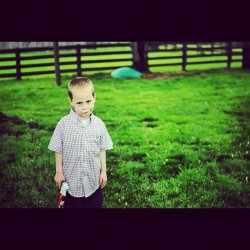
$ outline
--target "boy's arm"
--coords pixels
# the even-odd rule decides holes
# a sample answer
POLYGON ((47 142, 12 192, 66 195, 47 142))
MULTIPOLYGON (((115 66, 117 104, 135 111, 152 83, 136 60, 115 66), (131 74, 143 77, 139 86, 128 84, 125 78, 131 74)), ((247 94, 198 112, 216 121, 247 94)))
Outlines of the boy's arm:
POLYGON ((56 183, 56 187, 57 185, 60 189, 61 183, 63 181, 65 181, 65 179, 63 175, 62 168, 62 154, 57 152, 55 152, 56 166, 56 173, 54 179, 56 183))
POLYGON ((99 183, 102 189, 103 188, 104 188, 107 182, 106 166, 106 151, 101 151, 99 155, 101 164, 100 180, 100 182, 99 183))

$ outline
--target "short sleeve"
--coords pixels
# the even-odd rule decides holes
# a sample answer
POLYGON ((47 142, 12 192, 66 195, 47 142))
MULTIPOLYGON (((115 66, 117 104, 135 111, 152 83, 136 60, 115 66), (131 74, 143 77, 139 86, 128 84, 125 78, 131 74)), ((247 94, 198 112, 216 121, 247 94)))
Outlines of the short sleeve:
POLYGON ((113 149, 113 143, 108 132, 104 123, 103 124, 101 132, 101 151, 103 151, 113 149))
POLYGON ((53 133, 52 137, 48 146, 48 150, 49 149, 51 150, 62 154, 63 150, 63 136, 62 127, 60 123, 58 123, 53 133))

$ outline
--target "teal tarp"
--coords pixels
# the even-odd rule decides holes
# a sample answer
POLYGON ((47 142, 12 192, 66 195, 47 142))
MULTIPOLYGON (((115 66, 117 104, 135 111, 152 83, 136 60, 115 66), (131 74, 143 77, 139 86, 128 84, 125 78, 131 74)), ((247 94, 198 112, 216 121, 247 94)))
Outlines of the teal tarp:
POLYGON ((119 68, 115 70, 111 73, 111 76, 114 78, 139 78, 141 77, 141 73, 138 71, 132 68, 128 67, 123 67, 119 68))

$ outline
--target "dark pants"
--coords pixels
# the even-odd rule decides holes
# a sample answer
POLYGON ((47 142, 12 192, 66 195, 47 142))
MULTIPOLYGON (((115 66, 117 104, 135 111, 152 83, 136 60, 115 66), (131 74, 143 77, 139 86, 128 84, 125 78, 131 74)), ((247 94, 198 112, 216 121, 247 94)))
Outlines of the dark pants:
POLYGON ((65 203, 64 208, 102 208, 103 198, 102 191, 103 190, 99 187, 93 194, 86 198, 85 197, 79 198, 74 197, 67 193, 65 203))

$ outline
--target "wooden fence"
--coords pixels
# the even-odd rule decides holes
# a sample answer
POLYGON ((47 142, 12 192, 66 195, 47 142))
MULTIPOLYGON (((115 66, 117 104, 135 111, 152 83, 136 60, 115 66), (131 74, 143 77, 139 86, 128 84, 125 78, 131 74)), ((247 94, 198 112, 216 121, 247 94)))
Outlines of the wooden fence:
MULTIPOLYGON (((154 43, 147 43, 147 60, 150 69, 158 67, 180 66, 182 70, 187 70, 188 65, 203 64, 226 63, 226 67, 230 69, 232 62, 242 62, 242 45, 230 43, 212 43, 208 44, 182 43, 163 43, 153 47, 154 43), (176 60, 176 62, 169 62, 172 60, 176 60), (215 57, 217 59, 208 59, 215 57), (221 60, 217 58, 223 58, 221 60), (172 52, 173 56, 170 55, 172 52)), ((132 67, 133 63, 133 56, 131 44, 128 41, 123 43, 103 44, 93 44, 65 46, 59 46, 59 64, 60 74, 71 73, 80 76, 88 72, 110 72, 115 69, 125 66, 132 67)), ((21 48, 0 50, 0 78, 12 78, 21 79, 25 76, 29 76, 47 74, 55 74, 55 67, 53 47, 49 47, 33 48, 21 48)))
MULTIPOLYGON (((59 47, 60 70, 60 74, 69 73, 76 73, 79 77, 83 72, 108 70, 112 70, 124 65, 119 65, 119 62, 129 62, 128 66, 131 66, 132 58, 131 49, 129 43, 120 43, 116 44, 110 44, 88 45, 81 45, 67 46, 59 47), (84 58, 100 56, 106 56, 109 55, 116 55, 116 59, 108 59, 88 60, 84 58), (84 67, 87 65, 96 64, 109 63, 114 61, 116 65, 109 67, 84 67), (95 51, 98 47, 103 49, 108 48, 117 48, 121 51, 95 51), (129 55, 131 58, 118 58, 122 55, 129 55), (124 51, 121 49, 125 47, 128 48, 124 51)), ((45 74, 55 74, 55 69, 53 47, 43 47, 41 48, 34 48, 20 49, 20 48, 8 50, 0 50, 0 59, 0 63, 7 62, 11 65, 0 66, 0 77, 16 77, 16 79, 20 79, 24 76, 40 75, 45 74), (45 59, 51 62, 39 63, 26 63, 29 61, 40 61, 45 59), (25 69, 34 69, 41 68, 39 69, 48 68, 52 68, 49 70, 38 70, 36 71, 32 70, 28 71, 25 69), (2 71, 13 70, 16 72, 6 73, 7 72, 2 73, 2 71), (1 56, 3 54, 8 56, 1 56)))
MULTIPOLYGON (((180 55, 152 57, 148 57, 148 60, 161 60, 165 59, 167 60, 180 59, 179 62, 173 62, 157 63, 149 64, 150 68, 154 67, 171 66, 180 66, 183 71, 187 70, 187 66, 191 65, 200 64, 209 64, 226 63, 226 67, 230 68, 232 63, 237 62, 242 62, 242 58, 236 59, 233 57, 242 57, 242 44, 234 44, 231 42, 226 43, 205 43, 203 44, 191 43, 167 44, 172 46, 172 48, 169 48, 163 45, 162 46, 161 52, 180 52, 180 55), (227 58, 225 59, 217 59, 221 57, 227 58), (192 60, 194 59, 200 59, 198 60, 192 60)), ((159 49, 152 49, 148 52, 159 52, 159 49)))

